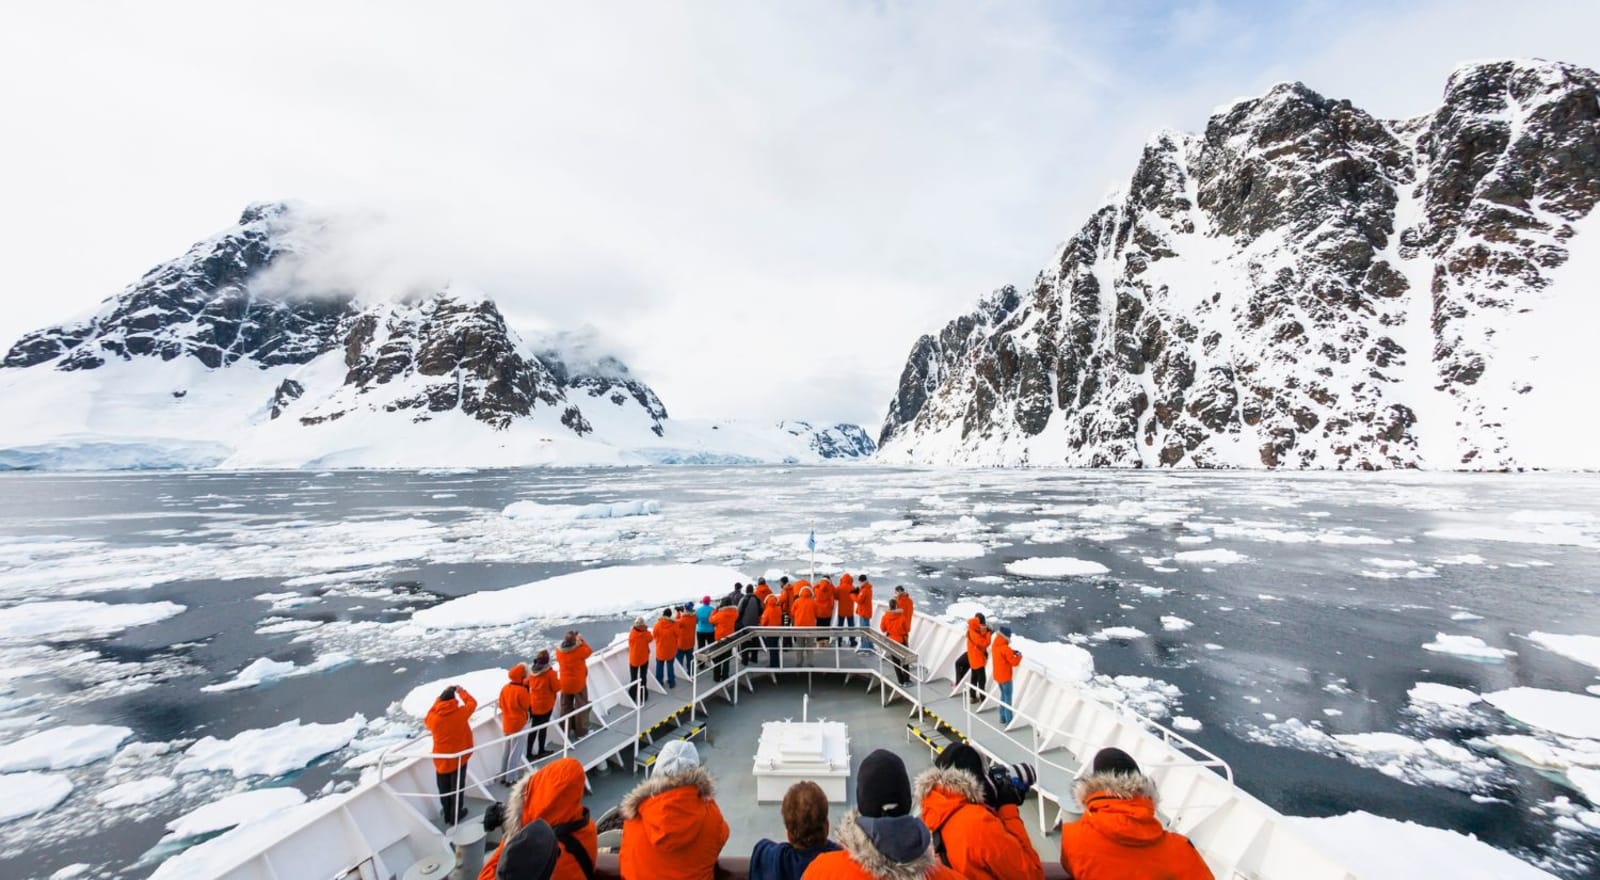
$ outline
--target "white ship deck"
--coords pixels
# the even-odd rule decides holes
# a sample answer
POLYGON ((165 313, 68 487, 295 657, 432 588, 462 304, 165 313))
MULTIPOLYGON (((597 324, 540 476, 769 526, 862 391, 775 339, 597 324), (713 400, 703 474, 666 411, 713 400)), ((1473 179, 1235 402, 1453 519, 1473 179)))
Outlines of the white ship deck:
MULTIPOLYGON (((992 687, 981 706, 951 692, 954 658, 964 650, 964 631, 952 623, 919 617, 912 630, 914 682, 899 689, 887 653, 905 650, 872 633, 875 653, 860 653, 846 646, 783 651, 780 670, 768 670, 766 651, 727 682, 714 683, 709 666, 665 692, 651 680, 649 699, 637 707, 627 692, 626 644, 613 645, 590 658, 589 693, 599 723, 578 743, 566 744, 553 723, 549 744, 575 756, 590 770, 588 805, 600 819, 639 781, 651 751, 672 738, 692 737, 718 783, 718 801, 731 827, 723 861, 738 876, 754 842, 784 833, 777 803, 758 804, 752 763, 763 722, 799 718, 808 694, 810 720, 842 721, 849 726, 851 783, 862 759, 876 747, 899 752, 913 775, 931 764, 932 754, 956 736, 964 737, 994 760, 1035 764, 1040 778, 1023 811, 1051 877, 1059 875, 1058 823, 1074 818, 1073 783, 1086 756, 1111 744, 1131 753, 1160 788, 1160 813, 1170 828, 1189 835, 1219 878, 1246 880, 1354 880, 1355 874, 1301 838, 1278 813, 1234 785, 1227 765, 1180 735, 1122 707, 1104 703, 1026 660, 1015 675, 1016 718, 1002 730, 992 687)), ((425 737, 396 748, 350 792, 322 799, 288 826, 260 836, 257 849, 242 848, 216 876, 230 880, 266 880, 309 877, 370 880, 399 878, 421 858, 455 859, 438 821, 440 807, 425 737)), ((477 744, 469 759, 469 830, 475 826, 488 802, 503 798, 507 789, 495 782, 507 746, 491 706, 473 718, 477 744)), ((794 629, 741 631, 727 641, 733 645, 794 629)), ((856 635, 864 631, 817 628, 813 636, 856 635)), ((614 857, 601 856, 601 876, 614 876, 614 857)), ((834 804, 835 820, 848 804, 834 804)), ((468 853, 466 863, 481 859, 481 853, 468 853)))

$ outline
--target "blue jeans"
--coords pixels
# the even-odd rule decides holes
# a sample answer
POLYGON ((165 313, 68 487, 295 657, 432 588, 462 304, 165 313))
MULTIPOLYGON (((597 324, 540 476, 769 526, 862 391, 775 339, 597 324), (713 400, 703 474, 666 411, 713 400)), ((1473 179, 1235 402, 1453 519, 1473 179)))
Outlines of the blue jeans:
POLYGON ((675 687, 676 681, 675 670, 676 666, 675 659, 655 660, 655 677, 658 683, 668 687, 675 687))
POLYGON ((1001 702, 999 709, 999 719, 1002 725, 1007 724, 1012 720, 1013 714, 1012 708, 1013 690, 1013 682, 1007 682, 998 684, 1001 702))

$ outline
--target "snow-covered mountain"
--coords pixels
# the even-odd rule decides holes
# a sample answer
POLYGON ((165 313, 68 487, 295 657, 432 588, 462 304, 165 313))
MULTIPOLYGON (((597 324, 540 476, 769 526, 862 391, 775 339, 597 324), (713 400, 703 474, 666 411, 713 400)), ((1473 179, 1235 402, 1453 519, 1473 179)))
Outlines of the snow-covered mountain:
POLYGON ((238 223, 150 272, 85 319, 27 334, 0 361, 0 410, 11 414, 0 430, 0 467, 179 467, 488 466, 678 462, 808 462, 865 457, 875 448, 858 427, 673 420, 656 394, 616 358, 599 352, 590 336, 566 333, 525 341, 510 327, 491 298, 458 285, 394 300, 367 301, 346 291, 317 289, 293 269, 307 247, 318 247, 322 222, 303 209, 269 203, 247 207, 238 223))
POLYGON ((1165 131, 1149 140, 1130 179, 1061 248, 1030 289, 1003 288, 913 348, 880 434, 881 459, 897 462, 997 465, 1484 469, 1600 466, 1600 418, 1589 400, 1598 370, 1590 340, 1600 316, 1600 77, 1592 70, 1542 60, 1466 64, 1451 74, 1438 110, 1404 122, 1383 120, 1294 82, 1218 110, 1201 136, 1165 131))

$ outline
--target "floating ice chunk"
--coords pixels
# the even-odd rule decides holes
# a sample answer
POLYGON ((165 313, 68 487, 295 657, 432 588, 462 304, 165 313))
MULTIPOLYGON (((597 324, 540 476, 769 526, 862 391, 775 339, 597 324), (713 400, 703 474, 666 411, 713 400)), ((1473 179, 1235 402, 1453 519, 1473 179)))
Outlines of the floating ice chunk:
POLYGON ((1436 564, 1448 566, 1475 565, 1482 565, 1486 564, 1486 560, 1478 554, 1469 553, 1459 555, 1440 557, 1435 560, 1436 564))
POLYGON ((501 511, 505 517, 516 520, 531 520, 538 521, 606 519, 660 514, 659 502, 648 500, 580 505, 551 505, 528 501, 513 502, 501 511))
POLYGON ((453 685, 463 687, 483 706, 492 705, 497 698, 500 690, 508 681, 506 667, 494 667, 466 672, 431 681, 412 688, 401 701, 401 709, 405 714, 418 719, 423 719, 444 688, 453 685))
MULTIPOLYGON (((307 813, 320 808, 315 804, 290 804, 288 795, 284 795, 277 806, 262 801, 258 810, 255 805, 249 805, 256 815, 245 817, 231 830, 175 855, 162 862, 150 876, 150 880, 188 880, 192 878, 221 876, 237 867, 238 853, 260 851, 281 840, 290 831, 303 826, 307 813)), ((175 835, 169 835, 168 841, 177 839, 175 835)), ((270 792, 286 789, 264 789, 270 792)))
POLYGON ((1199 720, 1188 716, 1177 716, 1172 719, 1171 727, 1180 732, 1196 732, 1201 730, 1203 726, 1199 720))
POLYGON ((1248 561, 1249 557, 1230 549, 1224 548, 1213 548, 1204 550, 1181 551, 1174 554, 1173 559, 1179 562, 1194 564, 1232 564, 1248 561))
POLYGON ((133 735, 128 727, 104 725, 67 725, 44 731, 0 747, 0 773, 27 770, 60 770, 86 765, 112 756, 123 742, 133 735))
POLYGON ((1411 703, 1433 705, 1454 708, 1464 708, 1481 701, 1479 694, 1468 689, 1431 682, 1419 682, 1407 691, 1411 703))
POLYGON ((1516 655, 1515 651, 1497 648, 1488 645, 1479 637, 1450 635, 1441 632, 1436 634, 1435 640, 1422 646, 1424 650, 1452 655, 1484 662, 1499 662, 1507 657, 1516 655))
POLYGON ((1160 619, 1163 629, 1167 631, 1183 631, 1188 629, 1193 625, 1192 622, 1177 616, 1167 615, 1163 615, 1160 619))
POLYGON ((971 578, 972 582, 992 585, 1005 583, 1005 578, 1000 576, 992 575, 984 575, 971 578))
POLYGON ((68 600, 25 603, 0 610, 0 639, 35 639, 46 635, 57 639, 102 637, 119 633, 127 629, 160 621, 184 612, 185 606, 170 602, 114 604, 91 601, 68 600))
POLYGON ((32 772, 0 774, 0 822, 6 822, 52 809, 68 797, 73 789, 73 782, 63 774, 32 772))
POLYGON ((1005 568, 1008 573, 1019 576, 1034 578, 1057 578, 1102 575, 1109 572, 1108 567, 1096 562, 1069 557, 1035 557, 1006 563, 1005 568))
POLYGON ((704 594, 722 595, 736 582, 746 582, 750 578, 734 569, 708 565, 680 564, 672 565, 609 566, 571 573, 500 590, 478 592, 415 612, 411 621, 432 628, 471 628, 519 624, 534 620, 562 619, 623 613, 646 607, 658 607, 666 603, 696 600, 704 594))
POLYGON ((1569 748, 1541 738, 1524 734, 1496 734, 1485 737, 1485 741, 1508 759, 1543 769, 1562 771, 1574 766, 1600 768, 1600 742, 1580 740, 1569 741, 1579 748, 1569 748))
POLYGON ((1159 597, 1167 595, 1172 591, 1170 589, 1156 586, 1142 585, 1139 588, 1141 594, 1146 596, 1159 597))
POLYGON ((1342 734, 1334 736, 1340 747, 1349 750, 1404 756, 1417 756, 1427 752, 1427 748, 1423 743, 1400 734, 1387 732, 1369 732, 1371 733, 1342 734))
POLYGON ((893 559, 947 560, 961 560, 981 557, 987 552, 982 544, 967 542, 947 542, 919 541, 875 545, 871 548, 879 557, 893 559))
POLYGON ((224 692, 249 688, 283 679, 326 671, 352 662, 353 658, 346 654, 333 652, 319 657, 310 664, 299 666, 291 661, 275 661, 269 658, 259 658, 240 671, 235 678, 225 682, 201 687, 203 692, 224 692))
POLYGON ((255 821, 306 802, 306 796, 293 787, 273 787, 248 791, 224 797, 193 810, 167 823, 168 840, 185 839, 223 830, 255 821))
POLYGON ((1578 662, 1600 669, 1600 637, 1584 635, 1572 635, 1554 634, 1536 631, 1526 636, 1529 640, 1552 652, 1560 654, 1578 662))
POLYGON ((1203 535, 1183 535, 1175 539, 1177 543, 1191 545, 1201 545, 1210 543, 1213 539, 1209 536, 1203 535))
POLYGON ((1456 611, 1449 616, 1452 621, 1471 621, 1484 619, 1483 616, 1467 611, 1456 611))
POLYGON ((1566 775, 1568 779, 1579 792, 1592 804, 1600 805, 1600 769, 1584 767, 1575 767, 1567 770, 1566 775))
POLYGON ((1091 635, 1091 639, 1098 641, 1104 641, 1116 639, 1134 639, 1146 637, 1147 633, 1137 628, 1129 626, 1113 626, 1104 628, 1091 635))
POLYGON ((166 794, 176 788, 177 781, 169 777, 151 777, 123 783, 95 794, 94 799, 105 807, 120 808, 136 806, 148 803, 166 794))
POLYGON ((260 626, 254 631, 261 635, 276 634, 297 633, 316 629, 324 625, 325 621, 295 619, 273 621, 260 626))
POLYGON ((1360 811, 1327 818, 1290 817, 1290 823, 1326 852, 1339 854, 1341 865, 1365 880, 1407 880, 1411 878, 1449 877, 1453 880, 1557 880, 1554 876, 1470 836, 1461 833, 1382 817, 1360 811), (1351 846, 1352 841, 1361 841, 1361 846, 1351 846))
POLYGON ((870 523, 869 528, 874 531, 883 532, 899 531, 911 528, 914 524, 914 520, 879 520, 870 523))
POLYGON ((1528 726, 1564 736, 1600 740, 1600 698, 1565 692, 1526 687, 1517 687, 1484 695, 1483 699, 1508 716, 1528 726))
POLYGON ((227 740, 207 736, 191 746, 175 768, 179 774, 210 771, 227 771, 240 778, 257 775, 276 777, 302 768, 323 755, 337 750, 348 744, 366 724, 365 716, 358 714, 345 721, 331 724, 305 723, 295 719, 270 728, 246 730, 227 740))

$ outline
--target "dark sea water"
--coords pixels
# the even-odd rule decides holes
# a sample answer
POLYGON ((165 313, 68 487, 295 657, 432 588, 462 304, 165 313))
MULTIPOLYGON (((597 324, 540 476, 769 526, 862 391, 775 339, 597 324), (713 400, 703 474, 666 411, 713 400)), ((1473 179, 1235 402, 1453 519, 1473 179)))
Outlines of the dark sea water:
MULTIPOLYGON (((1600 834, 1570 816, 1592 807, 1559 776, 1506 761, 1483 737, 1516 732, 1558 742, 1481 704, 1451 714, 1418 709, 1406 693, 1423 680, 1489 693, 1520 686, 1581 694, 1600 683, 1600 670, 1527 640, 1534 631, 1600 637, 1600 478, 1556 475, 1280 475, 1213 473, 931 471, 879 468, 676 468, 614 470, 58 475, 0 475, 0 745, 64 724, 123 724, 139 743, 178 742, 172 753, 133 767, 104 760, 64 770, 76 787, 54 811, 0 825, 0 877, 40 877, 81 862, 92 876, 146 876, 166 822, 220 795, 273 781, 214 773, 177 774, 178 789, 139 808, 103 808, 93 796, 116 782, 173 772, 188 741, 286 723, 388 718, 350 747, 279 780, 313 795, 356 780, 342 765, 359 750, 412 729, 393 704, 419 683, 528 656, 568 621, 416 637, 409 615, 446 599, 600 565, 689 562, 721 564, 748 574, 808 570, 804 534, 815 528, 821 569, 871 571, 881 596, 903 582, 924 612, 974 600, 1029 640, 1075 642, 1093 655, 1097 689, 1164 716, 1199 722, 1191 738, 1230 762, 1240 785, 1287 815, 1323 816, 1358 810, 1474 834, 1566 878, 1600 878, 1600 834), (47 601, 182 604, 182 614, 107 634, 7 632, 3 613, 13 605, 47 601), (509 520, 500 511, 522 499, 558 505, 652 500, 658 514, 607 519, 509 520), (205 692, 260 657, 308 663, 337 651, 353 659, 331 670, 234 691, 205 692), (1324 735, 1381 732, 1466 746, 1471 762, 1451 751, 1397 756, 1340 746, 1324 735), (1016 577, 1005 566, 1023 558, 1067 556, 1104 565, 1108 574, 1057 579, 1016 577), (1423 649, 1443 632, 1514 653, 1489 661, 1423 649), (1163 616, 1192 623, 1168 630, 1163 616)), ((582 624, 597 645, 624 627, 611 615, 582 624)))

